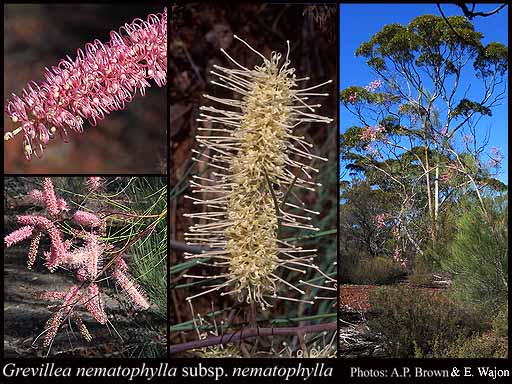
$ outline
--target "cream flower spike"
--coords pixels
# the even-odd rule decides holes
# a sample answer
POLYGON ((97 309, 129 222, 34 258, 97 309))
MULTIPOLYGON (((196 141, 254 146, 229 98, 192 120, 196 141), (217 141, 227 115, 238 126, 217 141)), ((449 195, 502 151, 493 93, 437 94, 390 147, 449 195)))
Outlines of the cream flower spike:
POLYGON ((198 129, 201 133, 196 137, 200 150, 193 151, 197 157, 192 159, 213 168, 210 178, 194 176, 191 184, 197 197, 185 196, 204 208, 203 212, 185 215, 198 221, 185 235, 188 245, 203 246, 208 249, 199 255, 185 254, 186 259, 201 259, 199 263, 219 268, 222 272, 209 276, 185 275, 191 278, 206 279, 220 279, 219 283, 187 298, 189 302, 195 298, 208 293, 219 292, 221 296, 234 295, 241 301, 258 304, 263 310, 269 307, 272 298, 312 303, 303 299, 282 296, 283 289, 295 291, 303 297, 306 293, 281 277, 281 269, 306 274, 307 269, 320 269, 313 263, 316 249, 305 249, 278 238, 279 227, 319 230, 310 224, 310 215, 319 213, 306 208, 293 191, 300 189, 314 191, 317 185, 311 175, 319 171, 310 164, 314 160, 328 160, 311 153, 312 144, 294 132, 301 123, 331 123, 332 119, 314 113, 320 105, 307 105, 309 96, 327 96, 327 93, 315 93, 316 89, 332 82, 332 80, 304 89, 297 89, 297 84, 310 78, 297 78, 289 62, 290 43, 283 63, 281 53, 273 52, 268 59, 235 34, 234 38, 240 41, 263 60, 262 65, 249 69, 241 65, 222 49, 223 54, 235 65, 234 69, 215 65, 211 73, 217 78, 212 84, 231 90, 240 97, 227 99, 204 95, 219 106, 202 106, 199 121, 207 123, 198 129))

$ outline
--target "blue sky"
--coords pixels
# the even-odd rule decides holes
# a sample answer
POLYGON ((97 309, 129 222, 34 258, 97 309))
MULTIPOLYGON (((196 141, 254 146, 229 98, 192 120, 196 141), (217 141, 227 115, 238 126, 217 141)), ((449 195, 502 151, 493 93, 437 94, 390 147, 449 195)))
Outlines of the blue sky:
MULTIPOLYGON (((440 15, 436 4, 340 4, 340 77, 339 82, 341 90, 351 85, 365 86, 376 78, 365 62, 365 57, 356 57, 354 53, 361 43, 368 41, 372 35, 381 30, 383 26, 392 23, 408 24, 415 17, 426 14, 440 15)), ((479 124, 484 130, 490 128, 489 148, 498 147, 505 156, 499 177, 502 181, 508 184, 508 97, 500 105, 494 108, 492 117, 485 117, 480 120, 479 124)), ((507 15, 508 7, 506 7, 499 13, 489 17, 477 17, 472 20, 476 30, 484 35, 482 42, 486 44, 492 41, 500 42, 508 46, 508 19, 507 15)), ((341 105, 340 110, 340 123, 341 131, 353 125, 359 125, 357 120, 341 105)), ((462 11, 454 5, 448 4, 442 4, 442 9, 446 16, 462 15, 462 11)), ((476 11, 488 11, 493 9, 498 5, 486 4, 478 4, 476 11)), ((480 80, 469 78, 465 80, 479 85, 480 80)), ((475 94, 478 87, 473 87, 475 94)), ((477 99, 477 95, 472 98, 470 93, 470 98, 477 99)))

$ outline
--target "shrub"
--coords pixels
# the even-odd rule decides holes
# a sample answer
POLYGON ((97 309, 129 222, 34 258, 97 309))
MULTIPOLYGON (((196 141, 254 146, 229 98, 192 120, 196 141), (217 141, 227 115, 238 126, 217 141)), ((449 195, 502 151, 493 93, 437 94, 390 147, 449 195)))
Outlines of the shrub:
POLYGON ((387 284, 396 281, 396 279, 404 274, 403 269, 391 259, 384 257, 375 257, 373 258, 366 258, 358 260, 352 267, 351 269, 346 271, 345 279, 354 284, 387 284))
POLYGON ((447 352, 445 357, 462 358, 508 358, 508 309, 506 306, 505 309, 500 311, 492 323, 492 330, 481 335, 478 335, 454 342, 447 352))
POLYGON ((443 268, 453 274, 453 290, 454 296, 466 303, 477 307, 486 312, 496 313, 502 305, 508 301, 508 206, 505 194, 497 198, 486 200, 486 213, 484 213, 478 205, 466 206, 457 223, 457 232, 451 246, 451 251, 442 262, 443 268))
POLYGON ((414 286, 427 286, 431 285, 432 281, 432 271, 425 261, 419 258, 414 262, 412 273, 409 277, 409 283, 414 286))
POLYGON ((370 302, 373 312, 369 319, 369 327, 376 333, 381 335, 387 356, 400 358, 413 357, 443 357, 446 351, 454 341, 477 334, 484 330, 484 323, 479 315, 463 308, 450 301, 440 293, 430 292, 415 288, 403 287, 382 287, 370 294, 370 302))
POLYGON ((508 358, 508 338, 499 337, 493 332, 487 332, 481 335, 478 335, 467 338, 462 338, 462 340, 454 343, 446 353, 446 357, 457 358, 508 358))

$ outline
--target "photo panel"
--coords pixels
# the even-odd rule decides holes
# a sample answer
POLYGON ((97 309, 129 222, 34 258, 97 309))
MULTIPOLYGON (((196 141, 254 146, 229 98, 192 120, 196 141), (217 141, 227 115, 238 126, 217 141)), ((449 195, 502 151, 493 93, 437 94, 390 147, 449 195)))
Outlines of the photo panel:
POLYGON ((171 158, 170 163, 170 221, 171 225, 170 288, 170 322, 169 337, 171 357, 209 358, 213 357, 256 358, 336 357, 337 298, 337 138, 337 5, 242 3, 232 4, 182 4, 172 6, 170 34, 169 78, 171 158))
POLYGON ((4 219, 3 300, 4 358, 167 358, 167 207, 167 177, 17 177, 4 178, 4 219))
POLYGON ((167 67, 167 9, 164 4, 149 4, 14 4, 4 4, 4 94, 5 104, 4 125, 4 173, 11 174, 165 174, 167 170, 167 128, 166 95, 167 67))
POLYGON ((507 30, 508 16, 506 5, 486 4, 340 4, 340 194, 339 235, 340 337, 339 354, 341 358, 504 358, 508 356, 508 132, 506 122, 508 118, 507 76, 508 66, 507 30))

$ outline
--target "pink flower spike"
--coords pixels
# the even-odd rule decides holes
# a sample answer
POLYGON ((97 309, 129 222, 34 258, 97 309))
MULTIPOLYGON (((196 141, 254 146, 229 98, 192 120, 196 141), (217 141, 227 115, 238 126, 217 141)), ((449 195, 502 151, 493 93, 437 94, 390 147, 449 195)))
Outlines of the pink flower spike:
POLYGON ((42 191, 36 189, 29 191, 29 196, 32 202, 36 205, 40 206, 44 206, 45 204, 44 196, 42 191))
POLYGON ((20 228, 14 231, 5 237, 4 240, 5 243, 7 248, 11 247, 11 246, 20 242, 28 238, 32 235, 34 228, 33 226, 27 225, 25 226, 20 228))
POLYGON ((124 272, 126 272, 128 269, 128 267, 126 263, 122 257, 118 257, 115 262, 115 268, 116 268, 124 272))
POLYGON ((65 240, 63 243, 63 247, 65 251, 70 251, 70 250, 72 246, 73 245, 72 240, 65 240))
POLYGON ((58 216, 59 212, 59 208, 55 194, 52 182, 50 178, 45 178, 43 182, 43 195, 45 203, 49 214, 54 217, 58 216))
POLYGON ((79 210, 77 210, 74 214, 72 218, 73 221, 85 227, 92 227, 90 228, 98 227, 101 225, 101 221, 95 214, 79 210))
POLYGON ((88 256, 85 266, 85 268, 88 274, 88 277, 91 281, 95 279, 98 273, 101 268, 101 259, 104 249, 103 243, 99 241, 99 237, 93 234, 88 234, 88 238, 86 242, 85 251, 88 256))
POLYGON ((54 272, 63 260, 65 253, 62 238, 62 233, 51 221, 44 217, 39 216, 24 215, 26 216, 17 216, 17 220, 19 224, 33 226, 47 233, 51 241, 51 251, 48 255, 47 262, 46 264, 50 272, 54 272))
POLYGON ((85 268, 81 268, 77 270, 76 274, 76 278, 80 281, 82 282, 87 280, 87 270, 85 268))
POLYGON ((150 80, 160 87, 166 85, 167 73, 167 8, 162 13, 149 15, 146 20, 136 19, 130 24, 126 24, 117 31, 110 32, 110 41, 103 43, 98 40, 86 44, 84 49, 78 49, 76 59, 68 57, 55 66, 45 69, 45 80, 39 83, 32 81, 21 91, 21 97, 14 95, 4 109, 13 122, 19 124, 18 128, 4 135, 4 140, 8 141, 22 131, 25 157, 29 160, 34 152, 40 158, 50 139, 58 133, 64 140, 67 136, 67 130, 82 133, 85 118, 93 127, 110 112, 124 109, 126 104, 132 100, 138 91, 143 96, 150 80))
POLYGON ((50 319, 47 324, 46 328, 47 332, 43 344, 45 347, 49 347, 52 343, 60 327, 66 319, 73 311, 73 307, 79 299, 77 296, 81 287, 75 285, 70 288, 63 301, 63 303, 55 313, 50 319))
POLYGON ((385 222, 388 217, 388 214, 384 213, 383 213, 375 216, 373 219, 376 224, 377 228, 381 229, 385 226, 385 222))
POLYGON ((86 180, 86 185, 89 192, 95 192, 101 189, 102 185, 102 178, 100 177, 87 177, 86 180))
MULTIPOLYGON (((35 205, 42 206, 46 206, 46 204, 44 196, 42 191, 35 189, 29 192, 29 196, 31 200, 35 205)), ((60 198, 57 198, 57 204, 59 211, 69 211, 69 208, 67 203, 64 199, 60 198)))
POLYGON ((66 252, 61 265, 70 269, 75 270, 81 268, 85 266, 87 262, 88 256, 83 248, 78 248, 71 252, 66 252))
POLYGON ((145 296, 144 292, 138 284, 134 282, 132 277, 128 273, 124 272, 119 269, 113 269, 112 275, 121 288, 122 288, 127 296, 134 305, 136 309, 145 310, 149 308, 150 306, 149 302, 145 296))
POLYGON ((67 203, 64 199, 60 198, 58 198, 57 201, 57 203, 59 211, 64 212, 66 212, 70 210, 67 203))
POLYGON ((27 268, 30 269, 32 268, 35 261, 38 249, 38 248, 42 233, 39 230, 33 238, 30 245, 27 263, 27 268))
POLYGON ((83 298, 82 299, 82 303, 92 316, 101 324, 107 324, 108 318, 104 310, 104 306, 99 289, 98 284, 91 284, 88 288, 88 296, 83 298))
POLYGON ((378 79, 373 81, 369 84, 370 85, 365 86, 365 89, 370 92, 375 90, 379 88, 380 88, 383 83, 382 80, 378 79))
POLYGON ((101 259, 104 249, 103 242, 99 241, 99 237, 93 234, 87 232, 83 235, 85 240, 85 245, 70 252, 66 253, 61 264, 73 270, 81 270, 79 275, 77 271, 77 278, 82 281, 88 280, 92 281, 97 275, 100 269, 101 259))

